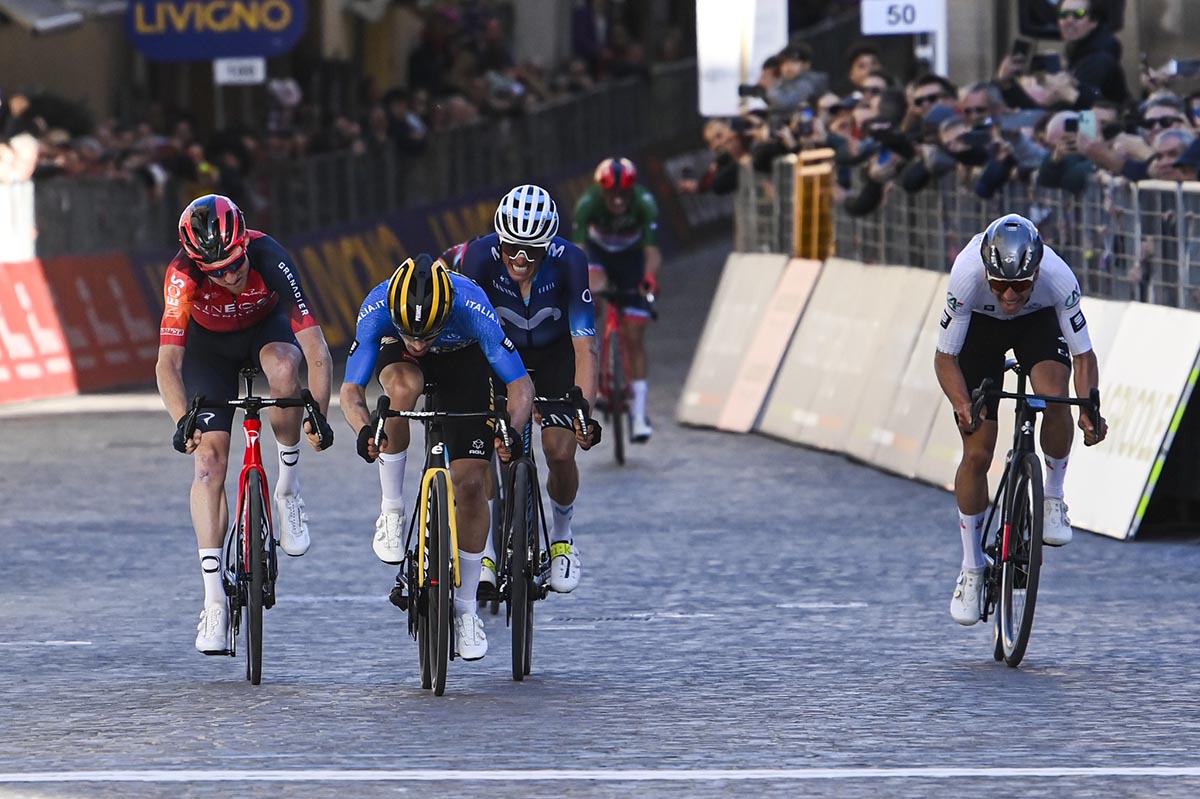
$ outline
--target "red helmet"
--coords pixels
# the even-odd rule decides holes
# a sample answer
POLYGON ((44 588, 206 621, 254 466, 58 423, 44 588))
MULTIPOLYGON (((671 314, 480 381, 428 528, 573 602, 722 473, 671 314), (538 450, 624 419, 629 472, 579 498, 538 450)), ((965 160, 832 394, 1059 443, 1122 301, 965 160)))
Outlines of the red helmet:
POLYGON ((637 181, 637 169, 631 160, 623 158, 608 158, 602 161, 597 167, 594 174, 594 180, 603 190, 612 190, 627 191, 632 189, 637 181))
POLYGON ((243 214, 233 201, 223 195, 209 194, 193 200, 182 213, 179 222, 179 236, 182 247, 188 256, 196 262, 202 270, 209 271, 219 269, 241 257, 245 252, 248 234, 243 214))

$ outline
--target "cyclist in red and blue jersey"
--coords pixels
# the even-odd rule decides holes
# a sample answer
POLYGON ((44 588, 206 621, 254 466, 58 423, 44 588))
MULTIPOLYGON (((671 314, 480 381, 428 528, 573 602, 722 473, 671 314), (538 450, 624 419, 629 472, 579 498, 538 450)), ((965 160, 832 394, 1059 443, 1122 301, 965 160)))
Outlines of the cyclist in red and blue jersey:
MULTIPOLYGON (((541 397, 563 397, 578 384, 590 408, 594 399, 597 375, 595 316, 588 280, 588 259, 581 249, 557 235, 559 221, 556 206, 547 191, 535 185, 521 185, 511 190, 500 202, 494 218, 495 232, 470 242, 462 258, 460 271, 480 285, 494 306, 509 339, 515 343, 541 397)), ((553 508, 549 588, 563 594, 576 589, 582 572, 571 526, 580 478, 575 460, 577 446, 588 449, 600 440, 601 425, 589 419, 588 437, 584 436, 569 404, 552 407, 539 407, 542 445, 548 469, 547 491, 553 508)), ((495 554, 489 539, 480 585, 480 600, 495 599, 495 554)))
MULTIPOLYGON (((637 183, 637 169, 628 158, 606 158, 595 168, 594 183, 577 202, 574 219, 574 242, 586 249, 591 262, 591 289, 597 297, 606 286, 621 292, 639 292, 645 297, 658 293, 657 276, 663 259, 658 246, 658 208, 648 188, 637 183)), ((620 322, 627 351, 626 369, 632 394, 631 437, 635 443, 648 441, 653 431, 646 414, 648 387, 644 337, 646 324, 650 317, 649 303, 644 299, 638 299, 623 309, 620 322)), ((603 303, 597 299, 598 319, 605 319, 603 303)))
MULTIPOLYGON (((195 455, 195 475, 191 492, 191 507, 205 587, 205 596, 195 647, 206 654, 223 654, 227 647, 228 618, 222 576, 222 546, 229 518, 224 485, 234 409, 224 408, 199 414, 197 433, 187 440, 183 426, 191 399, 200 395, 216 402, 238 398, 240 368, 248 362, 262 369, 274 397, 299 397, 301 390, 299 375, 301 353, 307 363, 310 389, 323 414, 327 411, 333 377, 330 353, 289 253, 270 236, 247 228, 242 212, 230 199, 220 195, 206 195, 191 202, 178 220, 181 248, 166 269, 164 303, 156 376, 161 397, 176 426, 173 444, 178 451, 195 455)), ((272 408, 270 421, 278 447, 279 474, 274 491, 281 549, 290 556, 302 556, 311 545, 306 515, 299 491, 298 463, 302 408, 272 408)), ((320 449, 318 432, 304 423, 312 448, 320 449)))
MULTIPOLYGON (((468 278, 450 272, 441 260, 422 253, 404 261, 390 279, 374 287, 362 303, 340 395, 342 409, 351 427, 358 433, 357 453, 369 463, 378 459, 382 498, 373 544, 376 555, 385 563, 398 564, 403 560, 405 529, 402 492, 410 435, 408 419, 388 418, 381 450, 373 441, 377 423, 366 403, 365 387, 374 376, 389 396, 393 410, 413 410, 428 380, 436 385, 437 408, 441 411, 475 413, 494 408, 493 371, 507 386, 507 407, 514 429, 522 429, 531 411, 533 387, 515 345, 507 338, 484 291, 468 278)), ((494 446, 504 461, 512 455, 495 437, 493 419, 449 420, 444 441, 456 499, 460 588, 455 594, 456 651, 463 660, 478 660, 487 653, 487 641, 476 603, 481 563, 489 529, 490 464, 494 446)))

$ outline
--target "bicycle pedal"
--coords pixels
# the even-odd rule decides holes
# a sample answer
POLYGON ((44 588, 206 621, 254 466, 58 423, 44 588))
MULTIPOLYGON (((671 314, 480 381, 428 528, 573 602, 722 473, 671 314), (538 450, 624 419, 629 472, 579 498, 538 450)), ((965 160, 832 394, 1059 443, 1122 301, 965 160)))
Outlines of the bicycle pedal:
POLYGON ((409 598, 406 586, 398 584, 394 586, 389 594, 389 602, 403 611, 408 609, 409 598))
POLYGON ((221 650, 205 650, 201 653, 208 656, 224 656, 228 655, 232 657, 233 653, 230 649, 226 648, 221 650))

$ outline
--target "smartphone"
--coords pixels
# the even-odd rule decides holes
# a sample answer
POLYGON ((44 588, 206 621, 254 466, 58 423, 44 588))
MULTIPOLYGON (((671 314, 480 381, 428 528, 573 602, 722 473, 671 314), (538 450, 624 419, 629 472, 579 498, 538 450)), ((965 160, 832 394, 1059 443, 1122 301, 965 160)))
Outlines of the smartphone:
POLYGON ((1037 53, 1032 56, 1030 62, 1030 69, 1034 72, 1042 72, 1048 74, 1055 74, 1061 71, 1061 59, 1059 53, 1037 53))
POLYGON ((1171 76, 1192 77, 1200 73, 1200 59, 1172 59, 1165 64, 1166 74, 1171 76))
POLYGON ((879 151, 877 162, 879 166, 885 165, 890 159, 891 154, 889 150, 884 148, 879 151))
POLYGON ((1064 120, 1064 131, 1070 133, 1077 133, 1080 128, 1080 120, 1075 117, 1064 120))
POLYGON ((1090 110, 1085 110, 1078 113, 1077 127, 1080 134, 1093 139, 1098 138, 1099 132, 1095 112, 1090 110))
POLYGON ((1018 38, 1013 41, 1011 52, 1012 56, 1028 59, 1032 52, 1032 43, 1028 40, 1018 38))

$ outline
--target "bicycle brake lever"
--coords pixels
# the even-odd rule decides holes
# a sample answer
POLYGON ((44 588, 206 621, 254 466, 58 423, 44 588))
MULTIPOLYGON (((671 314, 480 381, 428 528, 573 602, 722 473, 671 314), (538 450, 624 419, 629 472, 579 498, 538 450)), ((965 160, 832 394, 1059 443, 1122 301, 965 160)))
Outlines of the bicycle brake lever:
POLYGON ((374 435, 374 442, 377 448, 381 447, 381 443, 384 437, 384 426, 387 414, 390 409, 390 398, 385 394, 378 399, 376 413, 376 427, 374 435))

